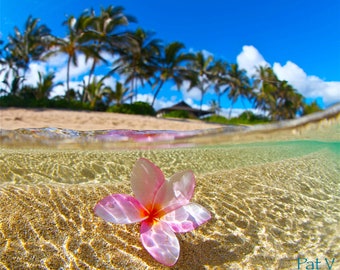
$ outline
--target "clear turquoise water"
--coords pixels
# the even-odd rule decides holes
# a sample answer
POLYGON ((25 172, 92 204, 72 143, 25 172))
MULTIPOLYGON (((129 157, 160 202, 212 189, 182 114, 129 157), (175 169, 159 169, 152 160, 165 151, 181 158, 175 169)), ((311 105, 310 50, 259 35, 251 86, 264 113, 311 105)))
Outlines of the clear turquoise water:
POLYGON ((334 260, 333 269, 340 269, 340 155, 339 122, 335 121, 320 128, 309 127, 306 131, 279 130, 269 136, 266 132, 247 136, 246 140, 228 136, 213 136, 208 143, 186 148, 157 149, 150 147, 143 149, 119 149, 83 147, 65 149, 58 147, 26 147, 2 146, 0 156, 0 269, 159 269, 164 268, 153 260, 139 242, 139 225, 112 225, 93 215, 93 208, 97 201, 111 193, 131 193, 129 178, 133 164, 140 157, 146 157, 159 166, 167 177, 178 171, 190 169, 196 174, 197 185, 193 201, 203 205, 211 211, 213 217, 208 223, 191 233, 180 235, 181 255, 174 269, 297 269, 299 261, 302 269, 319 259, 321 269, 326 269, 326 260, 334 260))

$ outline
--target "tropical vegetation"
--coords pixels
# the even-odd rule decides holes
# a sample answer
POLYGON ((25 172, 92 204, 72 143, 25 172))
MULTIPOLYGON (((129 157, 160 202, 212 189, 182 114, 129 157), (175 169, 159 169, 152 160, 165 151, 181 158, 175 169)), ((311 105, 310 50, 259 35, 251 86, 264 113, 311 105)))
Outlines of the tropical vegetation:
MULTIPOLYGON (((192 52, 186 51, 185 46, 182 42, 176 41, 166 44, 154 34, 139 27, 132 27, 137 21, 135 17, 126 14, 123 6, 101 8, 98 16, 93 9, 86 10, 77 17, 71 15, 63 22, 67 35, 62 37, 53 35, 51 30, 37 19, 29 16, 22 31, 16 26, 13 34, 9 35, 6 42, 0 40, 0 75, 3 79, 0 85, 0 106, 47 107, 54 107, 132 113, 155 114, 153 107, 160 92, 164 90, 165 83, 172 83, 179 90, 188 84, 187 91, 197 89, 201 92, 200 109, 202 109, 204 95, 209 91, 215 93, 217 101, 212 101, 211 106, 217 112, 210 120, 220 121, 221 97, 230 100, 229 119, 236 101, 241 100, 244 106, 246 121, 259 120, 246 106, 245 99, 269 119, 275 121, 292 118, 320 110, 316 102, 307 105, 303 96, 286 81, 279 80, 272 68, 265 66, 257 67, 256 76, 251 77, 235 63, 229 63, 222 59, 216 59, 204 51, 192 52), (37 85, 26 84, 27 74, 32 63, 46 61, 57 55, 67 56, 66 81, 57 81, 53 70, 46 74, 39 72, 37 85), (89 65, 88 74, 83 80, 79 90, 70 85, 72 68, 77 67, 80 56, 84 56, 89 65), (149 88, 153 97, 149 104, 137 102, 138 91, 145 87, 149 88), (54 87, 63 85, 65 94, 51 97, 54 87), (108 77, 118 80, 114 88, 106 83, 108 77), (104 66, 107 73, 101 76, 96 75, 98 68, 104 66)), ((183 117, 184 113, 178 113, 183 117)))

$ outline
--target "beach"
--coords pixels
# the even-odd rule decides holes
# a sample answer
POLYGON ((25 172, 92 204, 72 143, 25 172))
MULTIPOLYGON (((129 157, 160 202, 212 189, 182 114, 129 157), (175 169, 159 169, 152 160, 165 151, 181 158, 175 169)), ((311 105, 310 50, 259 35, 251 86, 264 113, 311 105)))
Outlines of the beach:
POLYGON ((20 128, 41 128, 50 127, 66 129, 71 129, 83 131, 94 130, 124 129, 143 130, 176 130, 183 131, 188 130, 207 129, 221 126, 217 124, 211 124, 198 120, 192 120, 170 119, 158 118, 150 116, 134 115, 115 113, 80 111, 61 110, 49 109, 26 109, 10 108, 8 109, 0 109, 0 129, 12 130, 20 128))
MULTIPOLYGON (((219 136, 219 143, 214 144, 183 148, 133 150, 92 149, 88 147, 64 150, 54 147, 3 147, 0 153, 0 269, 168 269, 153 259, 143 247, 140 241, 140 224, 123 225, 106 222, 94 214, 93 208, 99 200, 112 193, 132 194, 130 182, 131 171, 136 160, 141 157, 146 158, 156 164, 168 178, 175 173, 189 169, 194 172, 196 179, 195 193, 191 201, 200 204, 210 211, 212 219, 193 231, 177 235, 181 249, 179 259, 173 269, 298 269, 298 262, 321 260, 320 269, 327 268, 325 259, 333 263, 333 269, 338 269, 340 254, 339 167, 339 138, 340 124, 338 116, 298 128, 251 133, 237 133, 232 138, 248 136, 252 139, 232 141, 230 137, 219 136)), ((208 128, 215 126, 196 121, 167 120, 143 116, 51 110, 35 110, 8 109, 0 111, 2 129, 42 127, 50 126, 83 130, 102 129, 165 129, 186 130, 208 128)))

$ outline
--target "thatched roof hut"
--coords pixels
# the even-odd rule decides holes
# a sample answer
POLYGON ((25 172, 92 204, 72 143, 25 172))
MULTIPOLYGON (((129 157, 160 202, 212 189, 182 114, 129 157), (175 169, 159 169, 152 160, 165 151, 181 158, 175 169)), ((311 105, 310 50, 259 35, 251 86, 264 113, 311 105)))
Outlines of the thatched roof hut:
POLYGON ((190 118, 199 118, 205 115, 209 114, 213 114, 215 112, 212 110, 201 110, 193 108, 183 101, 180 102, 172 106, 167 108, 163 108, 157 111, 157 115, 158 117, 162 116, 167 113, 175 111, 185 111, 189 113, 190 118))

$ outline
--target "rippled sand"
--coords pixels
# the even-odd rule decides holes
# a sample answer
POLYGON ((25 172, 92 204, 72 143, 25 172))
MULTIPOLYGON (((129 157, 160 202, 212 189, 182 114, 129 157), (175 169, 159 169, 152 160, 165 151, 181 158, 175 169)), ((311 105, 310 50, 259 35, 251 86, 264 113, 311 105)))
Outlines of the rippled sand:
POLYGON ((336 257, 333 270, 340 267, 340 173, 339 142, 301 141, 288 141, 204 147, 185 149, 138 151, 102 151, 27 149, 4 149, 0 154, 0 269, 154 269, 163 268, 146 251, 139 240, 139 225, 116 225, 108 223, 94 215, 93 208, 97 201, 111 193, 131 193, 129 178, 133 164, 140 157, 146 157, 158 165, 167 176, 184 169, 193 169, 197 178, 197 186, 193 200, 210 210, 213 217, 209 222, 190 233, 178 234, 181 248, 180 258, 173 269, 254 269, 297 269, 297 258, 321 259, 336 257))

